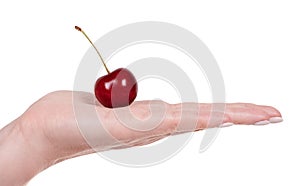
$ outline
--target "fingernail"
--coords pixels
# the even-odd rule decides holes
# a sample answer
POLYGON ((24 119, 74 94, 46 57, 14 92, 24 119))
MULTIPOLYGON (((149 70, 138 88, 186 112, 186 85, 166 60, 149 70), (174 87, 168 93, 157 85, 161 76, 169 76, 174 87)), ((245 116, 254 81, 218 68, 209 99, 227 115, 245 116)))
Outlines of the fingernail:
POLYGON ((269 119, 270 123, 275 123, 282 122, 283 121, 282 117, 273 117, 269 119))
POLYGON ((270 121, 268 120, 264 120, 262 121, 257 122, 253 125, 265 125, 270 123, 270 121))
POLYGON ((228 123, 224 123, 218 126, 221 128, 226 127, 228 127, 234 125, 233 123, 227 122, 228 123))

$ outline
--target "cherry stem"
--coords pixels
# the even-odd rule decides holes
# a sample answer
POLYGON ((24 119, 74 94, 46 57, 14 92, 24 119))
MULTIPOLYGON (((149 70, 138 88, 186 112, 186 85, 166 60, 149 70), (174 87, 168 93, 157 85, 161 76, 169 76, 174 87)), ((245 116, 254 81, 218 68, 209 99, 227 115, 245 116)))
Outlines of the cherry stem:
POLYGON ((87 39, 96 51, 102 62, 108 74, 110 73, 110 72, 107 67, 100 53, 96 47, 90 39, 86 34, 80 27, 76 26, 75 25, 75 29, 81 32, 87 39))

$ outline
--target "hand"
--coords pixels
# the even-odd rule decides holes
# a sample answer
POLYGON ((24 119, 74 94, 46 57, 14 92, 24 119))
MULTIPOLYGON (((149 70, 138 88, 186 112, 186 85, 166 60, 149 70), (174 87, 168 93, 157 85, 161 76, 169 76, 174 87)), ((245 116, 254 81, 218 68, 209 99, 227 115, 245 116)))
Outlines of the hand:
POLYGON ((184 103, 178 104, 169 104, 162 101, 137 101, 128 107, 115 109, 108 109, 96 103, 93 95, 85 92, 59 91, 48 94, 32 105, 24 114, 0 131, 0 167, 2 171, 5 166, 8 170, 0 175, 0 183, 7 185, 17 185, 24 184, 30 180, 34 175, 50 166, 66 159, 95 152, 95 150, 102 151, 113 149, 119 149, 148 144, 161 139, 167 136, 178 134, 185 132, 190 132, 218 126, 224 123, 243 124, 247 125, 254 124, 264 124, 269 121, 273 122, 277 122, 281 121, 281 113, 272 107, 241 103, 225 104, 225 113, 221 110, 212 110, 213 104, 184 103), (98 135, 98 133, 90 133, 88 137, 95 140, 92 149, 82 134, 78 125, 79 120, 86 123, 82 124, 86 129, 101 124, 103 131, 99 132, 106 135, 98 135), (140 121, 139 130, 132 130, 136 121, 140 121), (124 126, 123 120, 130 121, 128 126, 124 126), (210 116, 217 116, 217 120, 210 120, 210 116), (92 117, 94 111, 98 117, 92 117), (132 115, 128 113, 128 109, 131 111, 132 115), (149 127, 154 129, 148 131, 149 127))

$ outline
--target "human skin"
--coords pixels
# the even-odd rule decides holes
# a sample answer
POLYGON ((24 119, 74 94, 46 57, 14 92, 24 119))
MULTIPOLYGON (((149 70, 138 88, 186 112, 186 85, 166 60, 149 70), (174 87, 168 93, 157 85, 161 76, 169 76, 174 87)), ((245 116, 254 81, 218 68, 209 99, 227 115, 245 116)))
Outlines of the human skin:
MULTIPOLYGON (((120 149, 149 144, 170 135, 180 134, 186 132, 191 132, 213 127, 217 127, 221 124, 228 123, 249 125, 254 124, 263 124, 281 121, 281 115, 279 111, 272 107, 243 103, 235 103, 225 104, 226 107, 224 111, 212 111, 212 104, 192 103, 169 104, 162 101, 136 101, 128 107, 136 118, 144 122, 148 118, 160 117, 161 113, 156 112, 155 107, 164 107, 164 116, 158 125, 151 130, 133 130, 132 128, 124 126, 115 113, 116 109, 109 109, 102 106, 96 102, 92 94, 84 92, 60 91, 56 91, 46 95, 29 107, 22 115, 0 130, 0 180, 1 186, 13 186, 26 185, 36 174, 57 163, 71 158, 100 151, 105 151, 115 149, 120 149), (87 121, 86 126, 97 124, 101 123, 105 133, 109 133, 110 137, 104 136, 92 136, 92 138, 99 139, 99 143, 94 143, 92 148, 83 135, 78 125, 77 117, 74 111, 74 103, 76 103, 76 107, 80 108, 81 116, 87 121), (222 119, 215 123, 210 123, 210 117, 213 112, 222 119), (97 114, 97 119, 90 119, 89 112, 92 108, 97 114), (183 108, 190 108, 189 112, 182 112, 183 108), (191 121, 195 121, 195 125, 189 125, 191 121)), ((130 115, 125 115, 126 119, 131 120, 130 115)))

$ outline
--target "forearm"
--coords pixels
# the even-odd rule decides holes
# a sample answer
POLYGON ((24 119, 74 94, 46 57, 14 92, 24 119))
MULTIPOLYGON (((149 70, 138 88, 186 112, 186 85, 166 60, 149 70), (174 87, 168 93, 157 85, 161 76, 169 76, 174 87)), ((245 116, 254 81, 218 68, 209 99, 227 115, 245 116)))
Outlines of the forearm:
POLYGON ((0 131, 0 180, 1 186, 15 186, 24 185, 35 175, 47 167, 47 162, 45 158, 46 151, 39 148, 38 147, 42 145, 37 136, 33 134, 31 136, 27 136, 27 132, 22 129, 22 119, 18 118, 0 131))

